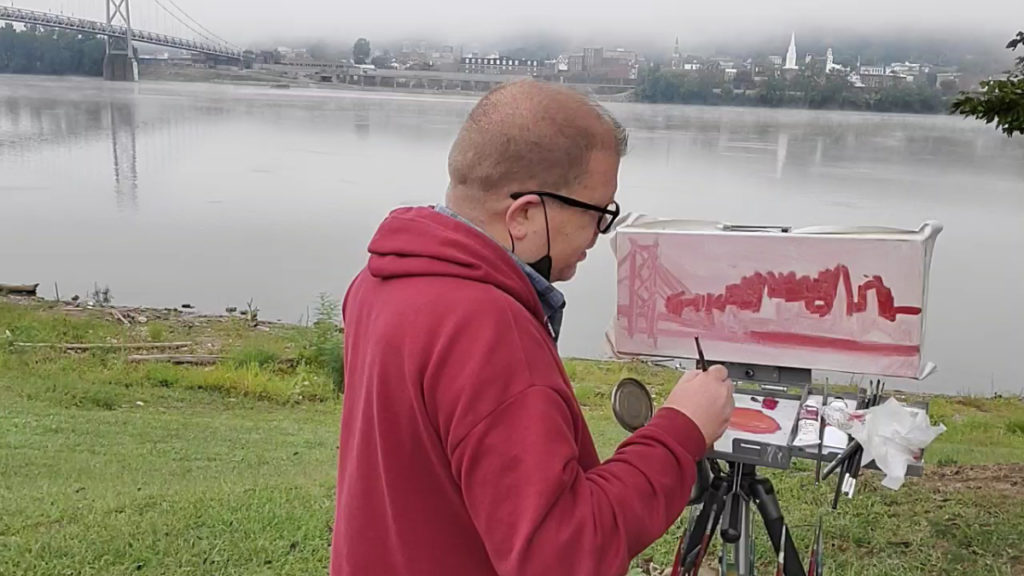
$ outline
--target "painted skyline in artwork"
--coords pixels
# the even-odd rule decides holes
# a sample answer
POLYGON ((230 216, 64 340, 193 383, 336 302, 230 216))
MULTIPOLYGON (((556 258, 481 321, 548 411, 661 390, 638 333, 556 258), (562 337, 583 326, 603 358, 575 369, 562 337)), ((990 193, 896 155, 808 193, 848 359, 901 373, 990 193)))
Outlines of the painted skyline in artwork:
POLYGON ((916 235, 903 240, 885 240, 862 236, 822 235, 692 234, 668 232, 622 231, 617 246, 618 268, 618 301, 615 335, 616 346, 621 353, 695 358, 693 336, 699 336, 709 359, 915 378, 920 374, 927 256, 924 243, 916 235))

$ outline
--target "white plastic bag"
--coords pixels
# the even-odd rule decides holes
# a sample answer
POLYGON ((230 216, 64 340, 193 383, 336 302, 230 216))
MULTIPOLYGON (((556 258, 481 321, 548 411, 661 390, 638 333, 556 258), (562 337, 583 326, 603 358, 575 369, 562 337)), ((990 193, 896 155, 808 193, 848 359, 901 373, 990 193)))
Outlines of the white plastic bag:
POLYGON ((946 430, 945 425, 932 426, 928 416, 924 411, 907 407, 891 397, 886 403, 864 410, 848 411, 841 407, 831 406, 824 408, 824 416, 828 423, 849 434, 859 442, 863 448, 862 466, 874 460, 885 475, 882 485, 893 490, 899 489, 904 482, 908 464, 919 461, 923 450, 940 434, 946 430))

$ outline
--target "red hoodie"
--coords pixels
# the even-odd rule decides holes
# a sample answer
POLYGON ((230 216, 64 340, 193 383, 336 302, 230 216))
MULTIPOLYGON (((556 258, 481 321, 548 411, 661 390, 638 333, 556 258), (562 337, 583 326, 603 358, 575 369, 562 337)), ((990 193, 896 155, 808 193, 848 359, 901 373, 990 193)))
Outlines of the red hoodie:
POLYGON ((428 207, 395 209, 384 221, 370 243, 368 265, 351 284, 344 301, 346 391, 341 422, 336 513, 332 540, 330 574, 334 576, 467 576, 624 575, 630 560, 664 533, 685 508, 695 477, 695 461, 704 455, 706 441, 694 422, 677 410, 660 408, 649 424, 625 440, 609 460, 601 464, 585 421, 544 320, 540 302, 529 280, 504 248, 472 227, 428 207))

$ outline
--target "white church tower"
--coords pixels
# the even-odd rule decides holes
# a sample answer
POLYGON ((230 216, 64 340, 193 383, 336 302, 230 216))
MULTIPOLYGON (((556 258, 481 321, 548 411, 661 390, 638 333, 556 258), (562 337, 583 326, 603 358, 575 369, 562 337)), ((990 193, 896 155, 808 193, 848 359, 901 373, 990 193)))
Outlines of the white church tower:
POLYGON ((793 32, 791 38, 791 42, 787 54, 784 69, 797 69, 796 59, 797 55, 795 43, 795 32, 793 32))

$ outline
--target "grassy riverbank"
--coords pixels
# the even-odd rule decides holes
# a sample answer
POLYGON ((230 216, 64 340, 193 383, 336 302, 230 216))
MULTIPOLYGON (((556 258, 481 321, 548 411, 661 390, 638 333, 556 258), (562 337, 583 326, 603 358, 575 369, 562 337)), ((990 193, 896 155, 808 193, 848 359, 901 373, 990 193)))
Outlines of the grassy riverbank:
MULTIPOLYGON (((243 318, 198 318, 165 311, 125 310, 67 310, 53 303, 0 300, 0 574, 324 574, 332 519, 338 417, 342 400, 334 393, 339 365, 330 350, 341 337, 321 323, 320 328, 257 324, 243 318), (63 348, 17 347, 13 343, 191 343, 171 351, 106 348, 67 352, 63 348), (184 366, 129 360, 130 354, 218 355, 213 366, 184 366)), ((842 500, 838 511, 826 514, 828 574, 1020 574, 1024 566, 1024 404, 1018 399, 934 398, 930 413, 949 428, 929 449, 926 477, 910 480, 898 493, 880 488, 878 474, 865 474, 855 500, 842 500)), ((608 391, 622 376, 636 376, 651 384, 659 401, 678 375, 642 365, 565 360, 602 455, 608 456, 625 436, 609 413, 608 391)), ((810 465, 785 474, 770 474, 801 551, 809 546, 814 519, 831 501, 832 482, 815 487, 810 465)), ((636 575, 645 557, 662 567, 669 565, 678 525, 637 561, 636 575)), ((766 541, 761 537, 759 555, 766 562, 766 541)))

